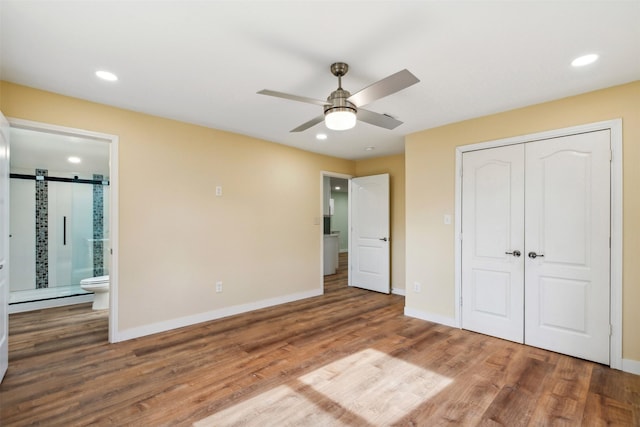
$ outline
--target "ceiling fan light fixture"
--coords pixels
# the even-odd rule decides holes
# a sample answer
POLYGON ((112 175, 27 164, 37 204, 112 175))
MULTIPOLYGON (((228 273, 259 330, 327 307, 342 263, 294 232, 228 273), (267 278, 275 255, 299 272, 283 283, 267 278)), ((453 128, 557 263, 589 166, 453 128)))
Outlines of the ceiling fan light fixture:
POLYGON ((334 108, 325 113, 325 123, 327 128, 338 131, 347 130, 353 128, 356 124, 356 114, 353 109, 344 107, 334 108))

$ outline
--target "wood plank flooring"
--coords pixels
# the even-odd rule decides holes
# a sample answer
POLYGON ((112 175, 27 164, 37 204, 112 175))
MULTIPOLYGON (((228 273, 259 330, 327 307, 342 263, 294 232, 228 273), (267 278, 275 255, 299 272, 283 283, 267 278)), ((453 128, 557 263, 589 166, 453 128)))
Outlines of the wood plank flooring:
POLYGON ((42 425, 53 426, 114 425, 119 426, 307 426, 376 426, 380 425, 421 426, 466 425, 501 426, 640 426, 640 377, 574 358, 403 316, 404 298, 346 287, 345 256, 337 273, 325 280, 326 295, 117 344, 107 344, 107 313, 92 311, 89 304, 10 315, 10 367, 0 388, 0 426, 42 425))

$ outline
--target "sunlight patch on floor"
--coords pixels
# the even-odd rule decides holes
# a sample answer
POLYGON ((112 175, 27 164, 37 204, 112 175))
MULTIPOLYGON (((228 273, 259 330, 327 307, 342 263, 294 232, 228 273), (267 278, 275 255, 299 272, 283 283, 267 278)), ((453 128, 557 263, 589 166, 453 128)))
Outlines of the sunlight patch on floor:
POLYGON ((301 381, 353 413, 375 425, 387 425, 397 421, 450 384, 450 379, 373 349, 367 349, 330 364, 300 378, 301 381))
POLYGON ((222 411, 195 423, 194 427, 245 426, 259 426, 263 427, 272 426, 340 426, 344 424, 337 424, 335 419, 312 404, 302 395, 287 386, 279 386, 274 389, 222 411))
POLYGON ((373 349, 366 349, 327 365, 301 377, 296 381, 283 385, 217 413, 194 424, 197 427, 220 426, 266 426, 271 425, 290 426, 329 425, 334 426, 353 425, 354 420, 360 424, 389 425, 400 420, 451 383, 450 379, 373 349))

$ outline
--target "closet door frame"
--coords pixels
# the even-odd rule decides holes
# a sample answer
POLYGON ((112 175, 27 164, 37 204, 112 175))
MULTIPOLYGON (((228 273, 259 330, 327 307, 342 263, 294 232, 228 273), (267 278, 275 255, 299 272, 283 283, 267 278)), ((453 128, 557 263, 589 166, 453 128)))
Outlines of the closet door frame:
POLYGON ((462 204, 462 156, 464 152, 505 146, 602 130, 610 130, 612 159, 611 164, 611 253, 610 284, 611 290, 610 307, 611 325, 610 348, 610 367, 616 369, 623 369, 622 362, 622 230, 622 194, 623 189, 622 170, 622 119, 610 120, 554 130, 456 147, 455 211, 455 327, 461 327, 462 264, 461 226, 462 204))

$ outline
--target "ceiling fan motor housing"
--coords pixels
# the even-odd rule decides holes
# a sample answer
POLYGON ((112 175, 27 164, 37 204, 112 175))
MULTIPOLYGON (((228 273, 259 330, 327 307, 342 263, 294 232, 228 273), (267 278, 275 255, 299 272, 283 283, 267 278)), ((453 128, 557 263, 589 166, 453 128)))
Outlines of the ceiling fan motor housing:
POLYGON ((352 103, 347 100, 351 95, 350 92, 340 88, 331 93, 331 94, 326 100, 331 104, 324 107, 324 114, 326 115, 332 112, 341 111, 348 111, 357 114, 357 107, 352 103))

